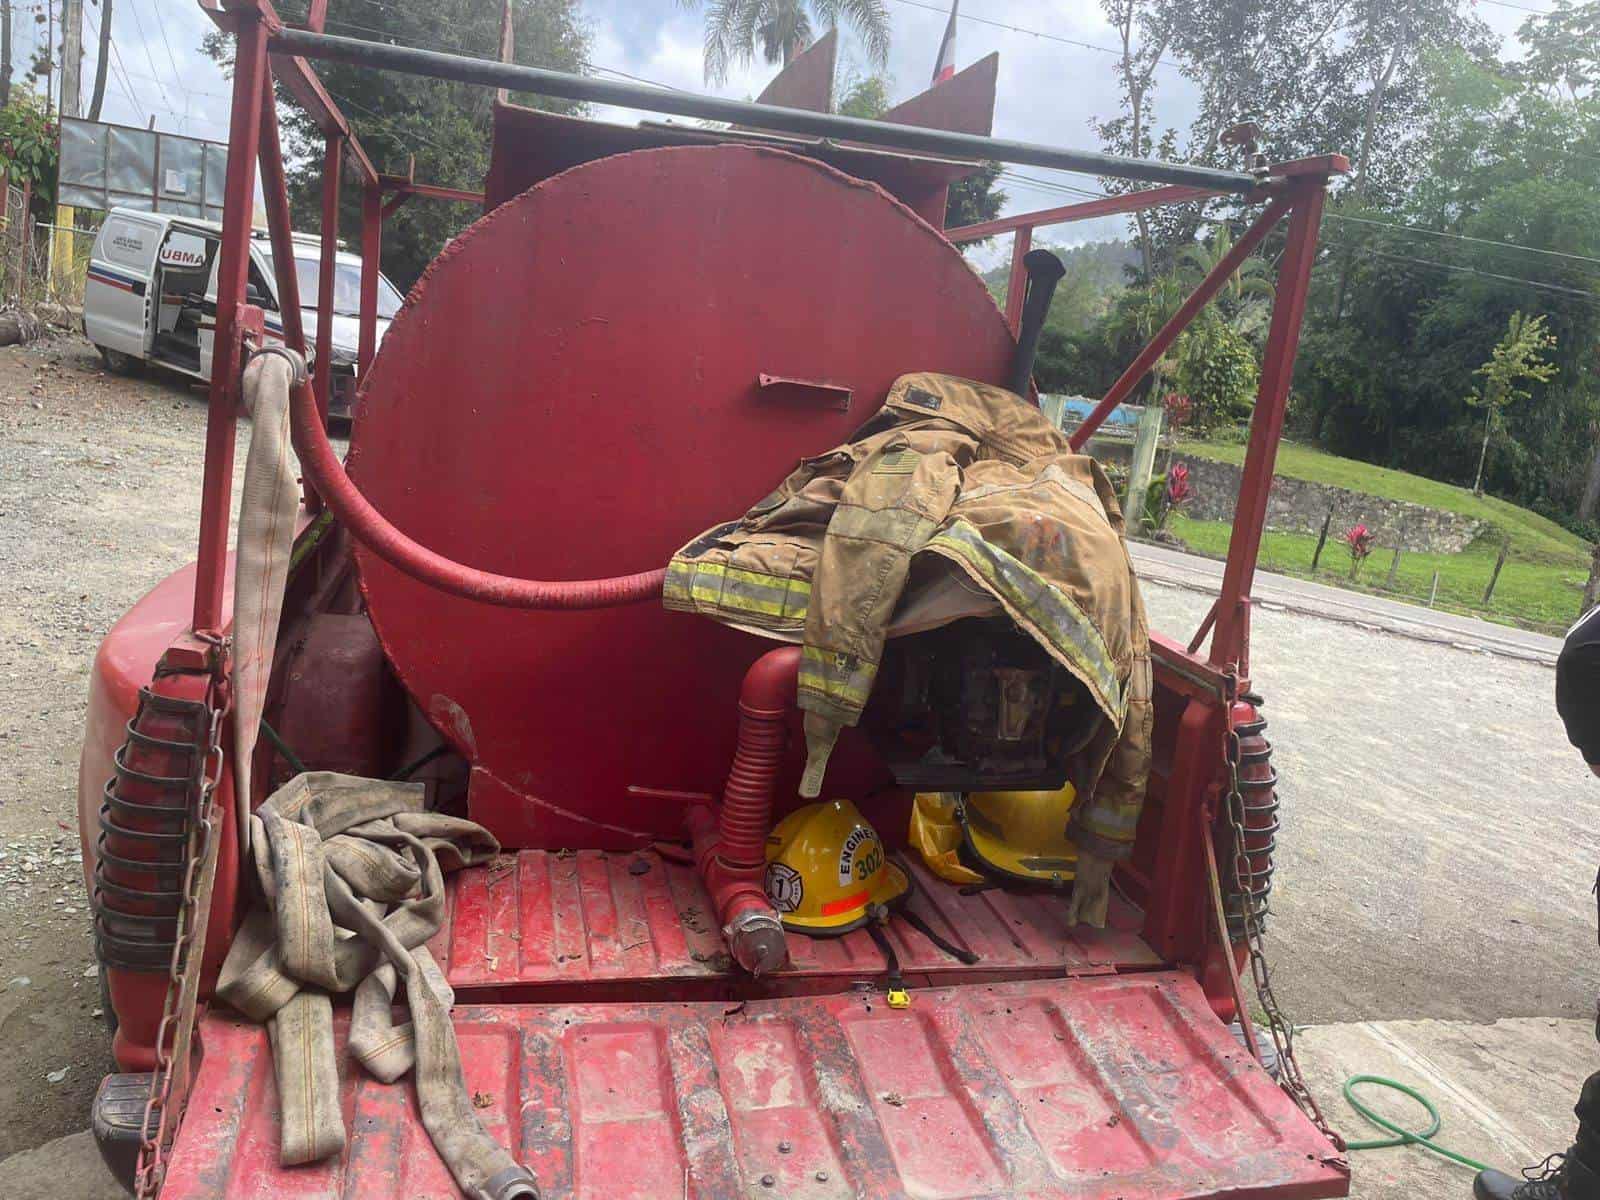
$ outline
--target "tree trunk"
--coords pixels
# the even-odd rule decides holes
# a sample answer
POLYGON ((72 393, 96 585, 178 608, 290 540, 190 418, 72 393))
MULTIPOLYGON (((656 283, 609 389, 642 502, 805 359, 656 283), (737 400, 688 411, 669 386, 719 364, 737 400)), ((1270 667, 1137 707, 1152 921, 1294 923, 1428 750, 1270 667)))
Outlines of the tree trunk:
POLYGON ((96 69, 91 100, 88 110, 87 119, 91 121, 99 121, 107 82, 108 63, 111 41, 113 0, 102 0, 96 69))
MULTIPOLYGON (((1363 128, 1356 161, 1352 192, 1357 206, 1364 202, 1366 196, 1371 149, 1377 119, 1389 84, 1398 64, 1403 44, 1409 31, 1409 19, 1402 24, 1399 37, 1382 72, 1375 78, 1365 114, 1363 128)), ((1349 274, 1352 266, 1354 250, 1347 250, 1343 258, 1336 289, 1334 321, 1337 325, 1342 319, 1349 274)))
POLYGON ((1589 466, 1584 487, 1577 514, 1580 520, 1592 520, 1600 503, 1600 438, 1597 438, 1594 453, 1589 466))
POLYGON ((1589 573, 1583 594, 1582 605, 1580 616, 1588 612, 1596 604, 1597 594, 1600 590, 1600 541, 1593 548, 1589 573))
POLYGON ((12 32, 13 7, 10 0, 0 0, 0 108, 8 104, 13 69, 12 58, 13 47, 12 32))
POLYGON ((1486 411, 1485 427, 1478 466, 1473 488, 1474 495, 1482 497, 1483 493, 1483 477, 1488 446, 1491 438, 1493 409, 1489 407, 1486 411))

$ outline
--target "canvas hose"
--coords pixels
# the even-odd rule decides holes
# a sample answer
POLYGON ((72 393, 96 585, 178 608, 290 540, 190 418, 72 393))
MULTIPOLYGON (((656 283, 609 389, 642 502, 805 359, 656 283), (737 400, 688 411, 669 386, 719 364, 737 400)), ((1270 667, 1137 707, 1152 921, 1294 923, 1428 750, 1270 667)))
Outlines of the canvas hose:
POLYGON ((538 1195, 533 1175, 486 1133, 472 1106, 449 1013, 454 996, 425 944, 443 923, 443 874, 493 857, 500 850, 493 836, 471 822, 424 811, 424 785, 372 780, 323 772, 300 773, 251 814, 251 768, 277 642, 300 497, 290 438, 290 388, 306 379, 304 359, 274 346, 253 355, 243 375, 244 402, 253 419, 237 534, 232 658, 235 792, 241 851, 254 866, 264 903, 249 915, 235 937, 218 982, 218 995, 269 1031, 282 1112, 280 1161, 289 1166, 339 1154, 345 1146, 331 996, 354 993, 348 1049, 370 1074, 389 1083, 414 1070, 422 1123, 458 1185, 473 1200, 525 1200, 538 1195), (402 990, 411 1021, 395 1024, 392 1005, 402 990))
POLYGON ((494 838, 471 821, 425 811, 423 784, 372 780, 327 771, 299 774, 272 795, 251 818, 266 894, 263 904, 249 915, 230 948, 218 984, 218 995, 248 1018, 268 1025, 281 1108, 280 1160, 285 1166, 317 1161, 343 1152, 346 1137, 340 1105, 332 996, 354 992, 348 1048, 372 1076, 390 1083, 413 1071, 423 1125, 461 1190, 474 1200, 524 1200, 538 1196, 534 1177, 486 1132, 470 1102, 450 1014, 453 994, 425 944, 443 924, 445 872, 491 860, 500 850, 494 838), (392 1005, 402 989, 411 1020, 396 1024, 392 1005))
POLYGON ((240 501, 234 575, 233 643, 230 657, 233 692, 235 803, 241 856, 247 864, 252 850, 246 837, 252 792, 252 764, 276 647, 300 497, 291 448, 289 394, 292 384, 305 378, 306 364, 300 355, 278 346, 253 354, 243 374, 243 404, 253 420, 240 501))

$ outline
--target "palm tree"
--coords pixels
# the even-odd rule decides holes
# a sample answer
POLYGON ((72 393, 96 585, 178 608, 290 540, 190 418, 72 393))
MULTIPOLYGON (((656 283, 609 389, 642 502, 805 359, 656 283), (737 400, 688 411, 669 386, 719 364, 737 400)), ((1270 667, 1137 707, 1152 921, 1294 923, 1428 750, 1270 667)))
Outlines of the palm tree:
MULTIPOLYGON (((891 24, 885 0, 704 0, 706 15, 704 50, 705 79, 712 84, 725 82, 731 65, 752 63, 758 46, 767 64, 787 63, 812 43, 816 27, 836 27, 842 18, 859 36, 874 64, 886 65, 891 24)), ((698 8, 703 0, 678 0, 684 9, 698 8)))
MULTIPOLYGON (((1219 307, 1226 309, 1228 322, 1240 333, 1252 334, 1263 324, 1275 294, 1267 262, 1257 255, 1246 257, 1218 294, 1219 307)), ((1218 267, 1233 249, 1235 244, 1232 232, 1226 225, 1219 225, 1208 242, 1196 242, 1186 247, 1179 256, 1180 272, 1188 282, 1196 285, 1218 267)))

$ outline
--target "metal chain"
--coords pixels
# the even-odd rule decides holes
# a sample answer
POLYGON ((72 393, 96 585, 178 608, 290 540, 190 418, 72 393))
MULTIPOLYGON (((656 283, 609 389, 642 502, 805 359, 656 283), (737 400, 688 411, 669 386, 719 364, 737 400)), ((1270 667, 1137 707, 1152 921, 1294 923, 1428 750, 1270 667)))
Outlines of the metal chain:
MULTIPOLYGON (((1225 815, 1232 829, 1234 850, 1231 860, 1232 880, 1239 906, 1238 911, 1248 949, 1250 969, 1256 992, 1278 1058, 1280 1085, 1324 1135, 1342 1150, 1344 1141, 1331 1127, 1308 1087, 1294 1051, 1293 1026, 1283 1014, 1273 992, 1271 973, 1265 954, 1262 919, 1266 905, 1256 905, 1252 892, 1246 889, 1245 880, 1254 880, 1255 871, 1247 851, 1243 796, 1239 784, 1240 738, 1234 726, 1232 700, 1237 694, 1237 673, 1227 672, 1228 684, 1224 753, 1228 771, 1228 785, 1225 815)), ((1252 1020, 1250 1013, 1239 1013, 1240 1022, 1252 1020)))
POLYGON ((168 1155, 187 1096, 189 1063, 174 1064, 173 1048, 181 1040, 187 1050, 189 1038, 178 1038, 183 996, 195 992, 190 973, 202 970, 202 957, 189 954, 197 921, 202 868, 221 823, 221 811, 213 796, 223 772, 225 755, 221 743, 223 705, 212 703, 206 756, 199 778, 195 806, 191 814, 180 909, 162 1015, 155 1044, 156 1062, 144 1115, 135 1180, 135 1196, 140 1200, 156 1200, 164 1181, 168 1155), (174 1083, 181 1075, 185 1087, 175 1090, 174 1083))

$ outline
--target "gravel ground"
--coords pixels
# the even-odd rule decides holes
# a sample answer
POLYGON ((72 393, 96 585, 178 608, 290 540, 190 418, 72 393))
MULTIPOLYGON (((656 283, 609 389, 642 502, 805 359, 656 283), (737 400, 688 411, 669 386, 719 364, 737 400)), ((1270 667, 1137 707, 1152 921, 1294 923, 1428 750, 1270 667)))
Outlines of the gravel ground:
POLYGON ((112 1066, 103 1018, 77 837, 76 774, 89 669, 96 648, 110 626, 146 589, 193 557, 204 427, 204 396, 176 377, 126 379, 108 375, 88 343, 73 336, 0 350, 0 689, 0 896, 0 1040, 7 1058, 0 1072, 0 1157, 85 1126, 94 1088, 112 1066))
MULTIPOLYGON (((1600 787, 1566 744, 1553 709, 1549 668, 1404 639, 1302 614, 1265 610, 1254 621, 1256 681, 1264 693, 1284 789, 1284 830, 1271 939, 1280 998, 1297 1022, 1414 1018, 1582 1017, 1591 1011, 1596 984, 1593 881, 1597 857, 1594 806, 1600 787)), ((0 686, 0 946, 0 1157, 83 1128, 97 1080, 109 1067, 75 832, 75 774, 89 666, 105 630, 140 594, 193 556, 204 418, 202 397, 177 380, 108 377, 85 342, 67 339, 0 351, 0 686)), ((1151 586, 1147 598, 1158 628, 1184 634, 1197 624, 1209 601, 1195 592, 1151 586)))

